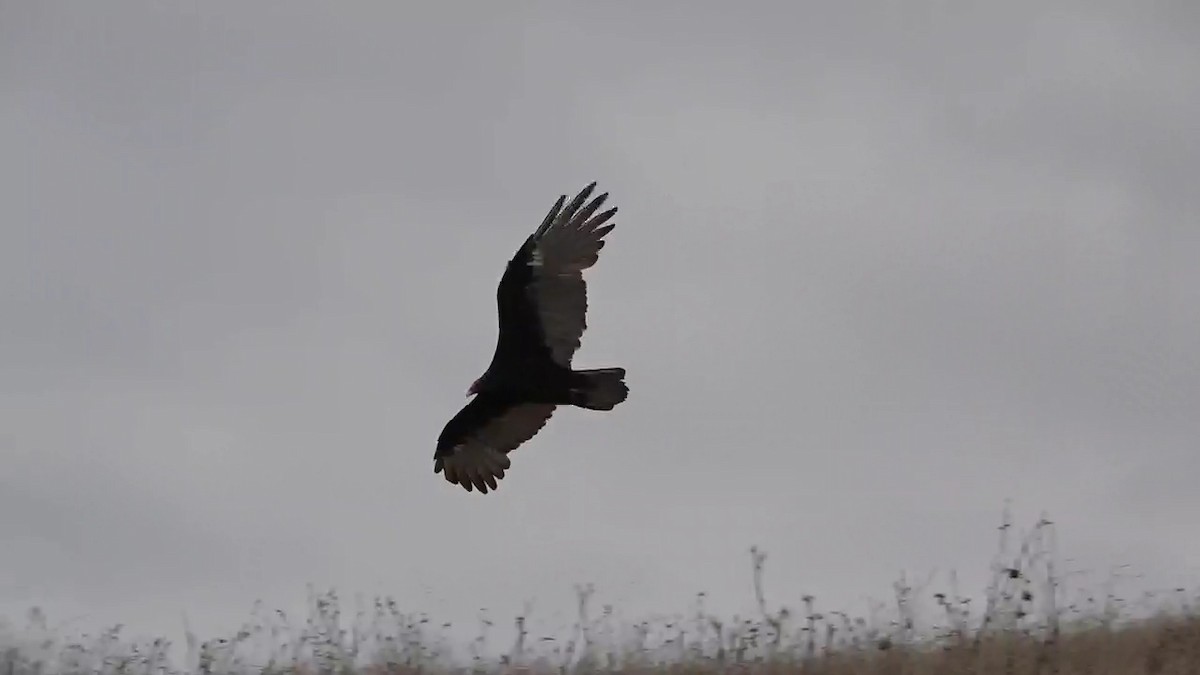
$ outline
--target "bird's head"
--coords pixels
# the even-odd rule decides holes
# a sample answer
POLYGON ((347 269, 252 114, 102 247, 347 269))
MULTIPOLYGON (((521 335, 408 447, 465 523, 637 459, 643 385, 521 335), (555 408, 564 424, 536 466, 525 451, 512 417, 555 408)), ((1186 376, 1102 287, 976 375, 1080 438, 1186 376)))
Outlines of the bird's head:
POLYGON ((466 393, 466 397, 476 394, 481 390, 482 386, 482 382, 483 378, 481 377, 473 382, 468 389, 466 393))

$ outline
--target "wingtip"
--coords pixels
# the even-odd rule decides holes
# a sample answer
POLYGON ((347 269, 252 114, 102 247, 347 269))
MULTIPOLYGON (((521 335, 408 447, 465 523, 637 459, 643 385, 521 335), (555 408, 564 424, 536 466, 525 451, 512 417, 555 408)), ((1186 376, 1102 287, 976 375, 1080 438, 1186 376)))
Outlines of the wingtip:
POLYGON ((581 190, 573 202, 577 201, 581 202, 587 199, 596 188, 597 184, 597 181, 592 181, 581 190))

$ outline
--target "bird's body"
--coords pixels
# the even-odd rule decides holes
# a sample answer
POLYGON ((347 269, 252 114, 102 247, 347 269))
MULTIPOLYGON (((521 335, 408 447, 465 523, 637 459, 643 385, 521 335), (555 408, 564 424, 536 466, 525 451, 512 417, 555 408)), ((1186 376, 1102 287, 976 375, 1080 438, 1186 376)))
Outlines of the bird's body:
POLYGON ((508 264, 497 289, 499 333, 493 358, 487 370, 467 392, 476 396, 446 425, 438 439, 433 470, 469 491, 476 487, 483 494, 494 488, 511 464, 508 453, 540 431, 559 404, 609 411, 627 398, 623 367, 575 371, 570 363, 586 327, 587 295, 581 272, 594 264, 613 224, 604 225, 618 209, 596 213, 607 197, 607 192, 584 204, 596 185, 589 184, 564 209, 565 195, 561 196, 534 233, 524 242, 508 264))

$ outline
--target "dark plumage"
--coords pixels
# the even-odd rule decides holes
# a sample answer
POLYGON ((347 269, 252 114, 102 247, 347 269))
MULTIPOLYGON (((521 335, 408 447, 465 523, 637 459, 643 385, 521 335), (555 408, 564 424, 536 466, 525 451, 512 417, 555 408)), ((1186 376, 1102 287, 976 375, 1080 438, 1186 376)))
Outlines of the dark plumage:
POLYGON ((572 370, 572 360, 586 326, 587 294, 582 271, 594 265, 614 224, 606 224, 617 211, 616 207, 597 213, 608 197, 606 192, 587 202, 596 185, 592 182, 564 207, 566 195, 561 195, 536 231, 527 238, 508 264, 497 289, 499 332, 494 356, 486 372, 470 386, 467 394, 476 396, 447 423, 438 440, 434 458, 434 472, 470 491, 476 487, 482 494, 495 489, 510 465, 508 453, 538 433, 559 405, 569 405, 596 410, 610 410, 627 398, 624 368, 572 370))

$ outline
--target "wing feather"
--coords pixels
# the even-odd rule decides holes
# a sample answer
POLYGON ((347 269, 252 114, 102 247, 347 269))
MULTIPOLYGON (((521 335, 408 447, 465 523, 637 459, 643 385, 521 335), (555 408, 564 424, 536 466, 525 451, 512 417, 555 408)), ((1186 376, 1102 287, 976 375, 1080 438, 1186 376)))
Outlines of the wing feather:
POLYGON ((442 472, 446 480, 459 485, 468 491, 477 489, 482 493, 497 489, 497 482, 504 477, 511 464, 508 453, 538 433, 545 425, 555 410, 556 405, 535 403, 507 403, 495 400, 481 393, 465 406, 446 426, 435 453, 434 473, 442 472))
POLYGON ((551 356, 560 365, 569 367, 586 328, 587 288, 581 272, 595 264, 605 243, 604 238, 616 225, 606 222, 617 212, 616 206, 597 213, 609 196, 605 192, 587 202, 596 185, 593 181, 563 208, 566 195, 560 197, 528 242, 532 247, 529 263, 533 271, 528 291, 536 309, 551 356))

